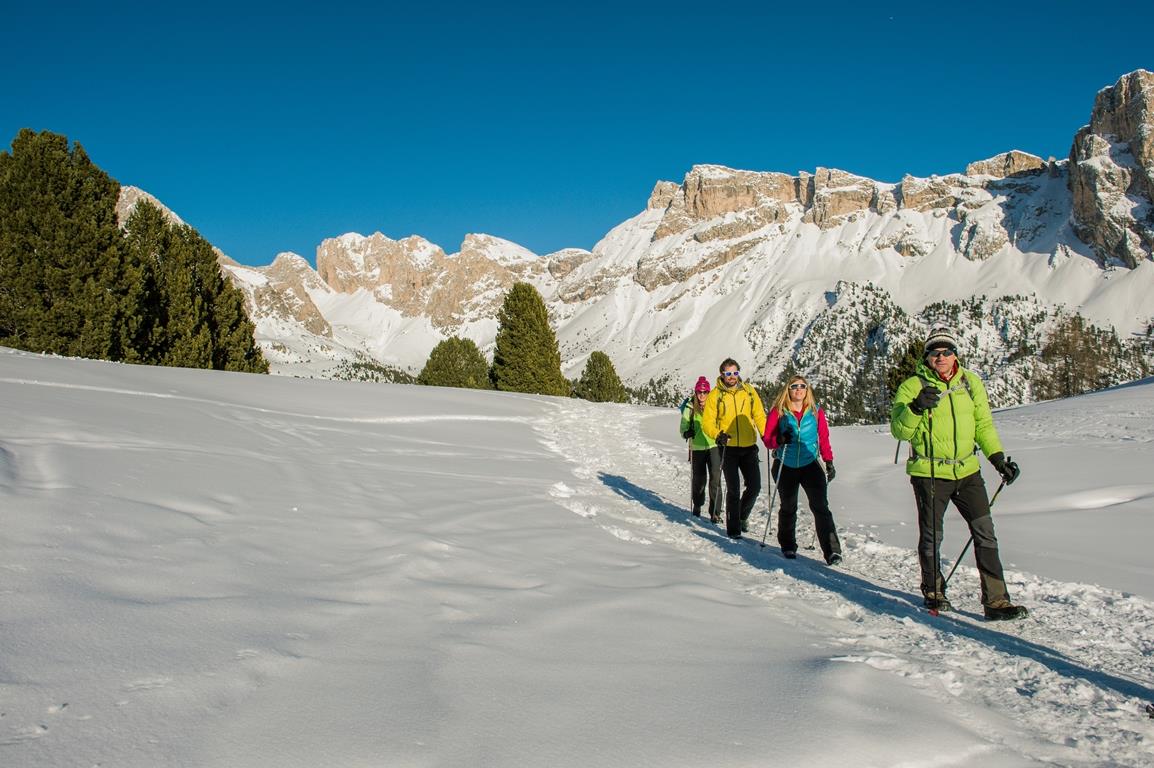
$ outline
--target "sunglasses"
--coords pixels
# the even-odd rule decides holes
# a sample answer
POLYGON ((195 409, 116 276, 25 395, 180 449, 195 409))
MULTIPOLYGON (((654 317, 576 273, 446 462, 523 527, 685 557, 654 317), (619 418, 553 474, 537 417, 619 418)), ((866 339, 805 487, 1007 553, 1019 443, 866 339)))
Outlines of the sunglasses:
POLYGON ((932 350, 928 353, 928 357, 935 359, 941 357, 952 357, 956 354, 955 350, 949 349, 940 349, 936 350, 932 350))
POLYGON ((788 385, 790 390, 803 390, 807 389, 807 384, 801 383, 796 383, 788 385))
POLYGON ((721 375, 724 377, 739 377, 739 371, 723 371, 721 375))

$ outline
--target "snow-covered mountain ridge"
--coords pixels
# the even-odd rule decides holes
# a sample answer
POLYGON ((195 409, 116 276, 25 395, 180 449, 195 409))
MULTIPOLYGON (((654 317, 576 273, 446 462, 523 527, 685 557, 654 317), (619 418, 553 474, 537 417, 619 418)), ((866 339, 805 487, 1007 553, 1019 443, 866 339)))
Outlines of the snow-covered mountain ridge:
MULTIPOLYGON (((1031 399, 1029 352, 1038 350, 1063 311, 1074 311, 1124 337, 1146 333, 1154 316, 1154 143, 1154 74, 1137 70, 1097 94, 1089 124, 1078 132, 1067 160, 1045 160, 1016 150, 970 165, 964 173, 883 183, 831 168, 791 175, 698 165, 679 183, 658 181, 644 211, 614 228, 590 251, 572 248, 541 257, 496 236, 468 235, 456 254, 415 235, 400 240, 349 233, 319 244, 315 270, 298 254, 280 254, 269 267, 247 267, 225 260, 226 270, 246 292, 261 346, 276 373, 328 377, 341 362, 355 359, 418 371, 434 344, 450 335, 466 336, 490 349, 496 333, 495 315, 506 290, 516 280, 531 282, 545 297, 555 326, 567 375, 576 376, 591 351, 604 350, 631 385, 662 377, 681 388, 728 356, 736 357, 753 379, 770 380, 788 366, 802 368, 837 390, 853 390, 863 368, 889 366, 919 332, 927 313, 956 322, 1001 405, 1031 399)), ((1117 381, 1135 377, 1138 371, 1119 370, 1117 381)))

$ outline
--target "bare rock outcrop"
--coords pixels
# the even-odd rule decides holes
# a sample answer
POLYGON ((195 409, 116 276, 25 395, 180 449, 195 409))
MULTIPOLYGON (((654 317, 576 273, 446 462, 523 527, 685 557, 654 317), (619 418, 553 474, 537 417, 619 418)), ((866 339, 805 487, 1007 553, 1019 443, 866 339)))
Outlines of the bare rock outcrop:
POLYGON ((726 237, 739 237, 772 223, 784 220, 789 214, 786 204, 800 202, 798 179, 787 174, 742 171, 714 165, 699 165, 692 168, 667 205, 665 215, 653 235, 654 241, 684 232, 698 224, 732 214, 740 214, 740 221, 727 222, 726 230, 713 235, 699 233, 699 242, 726 237))
POLYGON ((838 170, 819 167, 810 179, 811 195, 803 221, 811 222, 824 229, 828 229, 842 222, 847 215, 862 211, 868 211, 876 205, 879 194, 878 184, 871 180, 838 170))
POLYGON ((1069 184, 1073 198, 1073 213, 1076 233, 1104 260, 1116 259, 1131 267, 1154 257, 1154 72, 1139 70, 1122 77, 1114 86, 1103 89, 1097 95, 1089 124, 1077 132, 1070 152, 1069 184))
POLYGON ((681 187, 676 182, 666 181, 658 181, 655 185, 651 193, 647 206, 647 210, 663 210, 667 208, 681 187))
POLYGON ((294 253, 280 253, 270 266, 256 270, 265 280, 245 280, 243 270, 252 269, 238 266, 228 270, 234 277, 234 282, 244 289, 255 311, 249 311, 255 320, 264 317, 295 321, 313 335, 332 338, 332 328, 310 296, 310 292, 324 292, 329 290, 304 258, 294 253))
POLYGON ((1047 169, 1047 162, 1034 155, 1016 150, 1012 150, 987 159, 971 163, 966 168, 965 175, 970 177, 981 176, 987 176, 997 178, 1004 178, 1025 173, 1041 172, 1047 169))

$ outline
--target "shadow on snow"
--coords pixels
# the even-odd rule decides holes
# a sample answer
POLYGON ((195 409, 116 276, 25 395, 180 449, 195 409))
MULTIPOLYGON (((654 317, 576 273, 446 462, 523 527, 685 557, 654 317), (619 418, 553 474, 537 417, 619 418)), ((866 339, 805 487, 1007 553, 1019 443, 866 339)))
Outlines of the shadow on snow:
MULTIPOLYGON (((917 605, 920 596, 876 584, 842 570, 828 567, 818 561, 806 558, 786 560, 775 545, 762 547, 759 539, 749 536, 736 540, 729 539, 723 530, 708 523, 700 523, 685 509, 619 475, 600 472, 599 479, 614 492, 691 529, 697 535, 712 542, 724 552, 739 556, 749 564, 760 568, 787 567, 789 576, 838 594, 872 612, 920 622, 940 631, 947 632, 976 641, 1001 652, 1033 660, 1059 674, 1084 680, 1094 685, 1145 701, 1154 696, 1154 691, 1128 679, 1085 667, 1051 648, 945 614, 934 617, 917 605)), ((960 612, 968 617, 979 618, 976 614, 960 612)))

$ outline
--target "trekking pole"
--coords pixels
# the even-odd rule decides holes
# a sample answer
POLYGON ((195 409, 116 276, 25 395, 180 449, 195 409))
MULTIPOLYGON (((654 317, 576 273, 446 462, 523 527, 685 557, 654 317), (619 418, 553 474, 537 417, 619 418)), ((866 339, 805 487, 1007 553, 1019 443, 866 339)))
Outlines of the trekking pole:
MULTIPOLYGON (((760 545, 761 549, 766 546, 766 540, 772 517, 773 500, 775 495, 775 489, 780 481, 780 477, 784 467, 784 461, 778 459, 779 465, 777 475, 770 487, 770 497, 768 501, 768 510, 766 527, 760 545)), ((770 464, 768 474, 772 479, 772 464, 770 464)))
MULTIPOLYGON (((942 591, 944 592, 946 587, 964 556, 973 542, 973 535, 971 534, 964 547, 954 562, 953 566, 943 582, 942 591)), ((998 496, 1007 483, 1003 479, 989 503, 989 507, 991 510, 998 496)))
MULTIPOLYGON (((726 445, 720 446, 720 453, 718 465, 718 471, 721 475, 717 482, 717 494, 715 498, 715 510, 716 516, 720 521, 721 517, 721 507, 723 503, 722 494, 722 484, 721 480, 725 478, 724 471, 724 462, 726 450, 726 445)), ((726 483, 726 494, 728 494, 728 486, 726 483)))
POLYGON ((936 515, 936 480, 934 450, 932 409, 927 411, 929 434, 929 455, 931 484, 929 497, 930 501, 929 517, 933 532, 933 577, 934 582, 932 604, 928 612, 936 617, 939 613, 938 607, 941 601, 936 595, 944 595, 944 588, 939 591, 937 581, 940 576, 940 557, 936 515))

